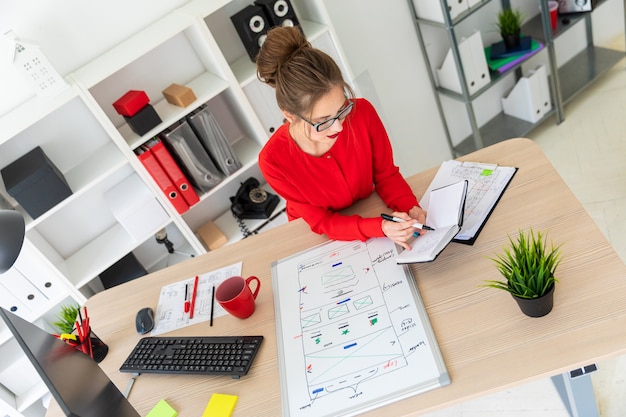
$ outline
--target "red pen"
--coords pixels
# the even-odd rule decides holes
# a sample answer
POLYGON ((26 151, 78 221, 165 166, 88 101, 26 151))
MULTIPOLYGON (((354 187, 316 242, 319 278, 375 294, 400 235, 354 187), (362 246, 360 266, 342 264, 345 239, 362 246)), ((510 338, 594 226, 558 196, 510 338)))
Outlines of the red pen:
POLYGON ((196 276, 194 282, 194 284, 192 294, 190 310, 190 319, 192 319, 194 315, 195 303, 196 299, 198 282, 199 278, 200 277, 196 276))

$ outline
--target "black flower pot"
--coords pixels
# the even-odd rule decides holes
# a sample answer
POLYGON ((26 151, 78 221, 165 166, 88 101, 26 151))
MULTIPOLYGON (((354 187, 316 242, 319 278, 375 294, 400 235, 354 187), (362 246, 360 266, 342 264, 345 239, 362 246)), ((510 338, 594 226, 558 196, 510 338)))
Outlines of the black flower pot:
POLYGON ((504 42, 505 48, 508 51, 519 49, 520 47, 521 38, 520 31, 519 31, 514 34, 508 35, 501 35, 504 42))
POLYGON ((546 315, 552 310, 553 306, 553 296, 555 287, 553 284, 551 288, 547 293, 540 297, 532 299, 522 298, 513 295, 513 297, 517 302, 522 312, 526 315, 530 317, 541 317, 546 315))

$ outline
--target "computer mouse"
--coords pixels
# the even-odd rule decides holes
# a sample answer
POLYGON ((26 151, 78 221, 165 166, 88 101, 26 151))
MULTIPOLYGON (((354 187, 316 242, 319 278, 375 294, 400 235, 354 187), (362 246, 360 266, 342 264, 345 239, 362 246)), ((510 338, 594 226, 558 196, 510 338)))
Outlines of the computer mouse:
POLYGON ((146 307, 141 309, 137 312, 136 319, 136 329, 139 334, 145 334, 152 330, 154 326, 154 320, 153 311, 151 307, 146 307))

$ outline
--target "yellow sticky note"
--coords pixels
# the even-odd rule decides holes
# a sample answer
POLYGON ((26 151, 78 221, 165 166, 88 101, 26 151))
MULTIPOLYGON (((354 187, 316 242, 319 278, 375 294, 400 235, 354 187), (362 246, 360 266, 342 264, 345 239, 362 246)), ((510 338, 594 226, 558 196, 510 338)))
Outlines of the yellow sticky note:
POLYGON ((179 413, 171 407, 164 399, 161 399, 151 410, 146 417, 176 417, 179 413))
POLYGON ((203 413, 202 417, 227 417, 231 416, 238 398, 238 396, 225 394, 213 393, 203 413))

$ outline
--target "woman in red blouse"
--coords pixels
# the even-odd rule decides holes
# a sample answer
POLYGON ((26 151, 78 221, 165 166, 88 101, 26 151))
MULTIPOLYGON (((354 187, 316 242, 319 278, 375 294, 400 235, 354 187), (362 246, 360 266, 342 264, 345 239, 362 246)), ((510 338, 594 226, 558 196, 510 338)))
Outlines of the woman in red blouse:
POLYGON ((276 89, 277 102, 287 121, 273 134, 259 155, 259 166, 269 185, 286 200, 288 216, 290 220, 302 217, 315 233, 325 233, 329 238, 339 240, 365 240, 371 237, 387 236, 405 248, 416 230, 412 225, 417 222, 424 223, 426 214, 419 205, 417 199, 394 163, 391 145, 384 127, 373 106, 365 99, 355 97, 350 87, 344 80, 340 70, 331 57, 310 45, 299 29, 292 27, 278 27, 270 30, 257 58, 258 78, 276 89), (406 222, 391 222, 378 217, 366 218, 356 215, 342 215, 340 211, 369 196, 375 190, 396 217, 403 218, 406 222))

